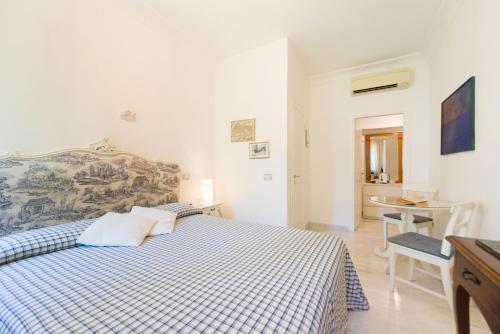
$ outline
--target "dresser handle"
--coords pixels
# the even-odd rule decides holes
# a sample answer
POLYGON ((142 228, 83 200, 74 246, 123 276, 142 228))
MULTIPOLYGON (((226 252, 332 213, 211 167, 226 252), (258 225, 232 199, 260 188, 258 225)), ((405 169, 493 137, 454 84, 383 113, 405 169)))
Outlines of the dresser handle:
POLYGON ((462 274, 462 276, 465 280, 469 280, 473 282, 474 284, 478 285, 480 284, 480 280, 472 273, 466 269, 462 274))

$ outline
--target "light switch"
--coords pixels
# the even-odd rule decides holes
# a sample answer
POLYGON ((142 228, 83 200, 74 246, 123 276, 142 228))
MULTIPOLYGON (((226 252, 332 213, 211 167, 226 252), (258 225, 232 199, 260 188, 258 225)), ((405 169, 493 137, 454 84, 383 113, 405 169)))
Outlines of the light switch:
POLYGON ((264 174, 264 180, 268 181, 271 180, 272 180, 272 174, 264 174))

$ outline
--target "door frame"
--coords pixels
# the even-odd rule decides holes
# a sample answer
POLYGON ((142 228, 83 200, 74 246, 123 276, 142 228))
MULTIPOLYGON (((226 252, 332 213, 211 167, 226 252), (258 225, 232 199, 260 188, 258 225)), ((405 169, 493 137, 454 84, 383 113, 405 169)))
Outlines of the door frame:
POLYGON ((386 112, 380 111, 376 111, 372 112, 364 112, 353 114, 351 121, 350 141, 352 149, 351 151, 352 175, 352 201, 353 199, 352 218, 349 228, 349 231, 354 232, 356 228, 356 177, 355 173, 356 165, 356 120, 362 118, 377 117, 397 115, 403 115, 403 134, 405 142, 403 146, 403 155, 402 159, 403 171, 403 180, 408 183, 408 176, 411 175, 409 159, 410 155, 410 146, 411 142, 407 136, 406 126, 407 122, 407 113, 403 111, 386 112))
MULTIPOLYGON (((287 226, 290 226, 290 223, 293 218, 292 206, 293 168, 292 144, 294 143, 294 137, 295 133, 293 132, 295 119, 294 113, 297 112, 302 118, 305 131, 309 131, 308 118, 306 114, 304 114, 303 109, 294 102, 290 102, 288 113, 288 131, 287 166, 288 164, 287 173, 287 193, 288 201, 287 199, 288 206, 287 211, 288 217, 287 222, 287 226)), ((308 207, 309 195, 309 154, 308 147, 304 145, 304 169, 302 177, 303 185, 305 193, 304 207, 305 225, 305 229, 307 227, 309 216, 308 207)))

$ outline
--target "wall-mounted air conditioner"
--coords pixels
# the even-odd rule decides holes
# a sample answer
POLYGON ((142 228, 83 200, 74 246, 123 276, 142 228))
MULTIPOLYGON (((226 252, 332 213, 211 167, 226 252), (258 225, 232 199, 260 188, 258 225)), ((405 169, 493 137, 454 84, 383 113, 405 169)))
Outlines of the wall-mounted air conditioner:
POLYGON ((391 90, 404 89, 410 87, 412 74, 410 70, 399 70, 386 73, 373 75, 355 78, 353 78, 351 82, 352 94, 354 96, 371 93, 391 90))

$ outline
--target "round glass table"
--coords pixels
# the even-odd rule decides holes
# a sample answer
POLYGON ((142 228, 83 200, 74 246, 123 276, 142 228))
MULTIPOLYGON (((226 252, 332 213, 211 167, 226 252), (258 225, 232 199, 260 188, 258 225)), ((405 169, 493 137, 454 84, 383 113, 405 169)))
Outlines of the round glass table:
MULTIPOLYGON (((440 211, 449 210, 452 205, 452 203, 442 201, 432 200, 414 205, 404 205, 399 202, 400 197, 381 196, 371 196, 368 201, 380 206, 394 208, 397 212, 401 213, 401 223, 399 227, 401 233, 410 232, 416 232, 417 230, 414 222, 415 216, 418 212, 426 212, 431 213, 435 211, 440 211)), ((384 257, 388 257, 387 249, 382 250, 379 248, 375 248, 375 253, 380 256, 384 257)))

